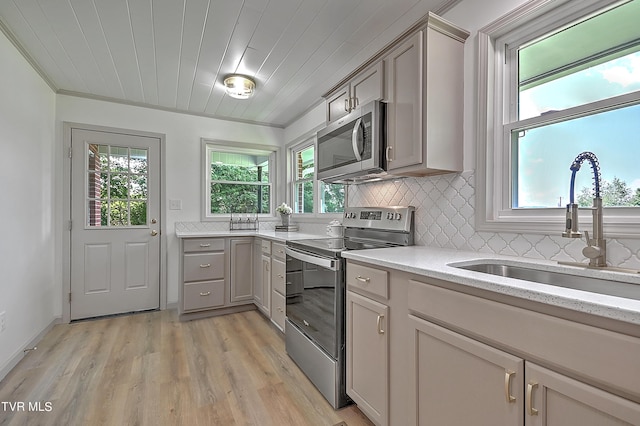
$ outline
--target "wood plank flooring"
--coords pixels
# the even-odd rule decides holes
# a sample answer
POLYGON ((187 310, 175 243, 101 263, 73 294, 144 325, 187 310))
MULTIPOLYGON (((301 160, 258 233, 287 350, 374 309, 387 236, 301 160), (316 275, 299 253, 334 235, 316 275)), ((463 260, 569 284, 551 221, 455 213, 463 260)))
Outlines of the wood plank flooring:
POLYGON ((284 341, 269 321, 256 311, 252 311, 180 323, 175 311, 162 311, 55 326, 38 345, 38 349, 28 354, 0 384, 0 425, 88 425, 260 425, 332 426, 342 422, 349 426, 372 425, 354 405, 335 411, 285 353, 284 341), (24 403, 24 411, 14 405, 14 410, 2 402, 24 403))

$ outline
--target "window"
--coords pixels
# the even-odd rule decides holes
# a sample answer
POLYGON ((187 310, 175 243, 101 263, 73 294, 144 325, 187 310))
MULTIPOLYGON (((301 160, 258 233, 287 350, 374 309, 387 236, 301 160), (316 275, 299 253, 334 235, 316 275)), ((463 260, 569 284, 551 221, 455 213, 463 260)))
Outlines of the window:
POLYGON ((291 149, 292 169, 292 204, 294 213, 315 213, 314 205, 320 205, 319 213, 339 213, 344 211, 344 204, 345 192, 344 185, 340 184, 327 184, 323 182, 319 182, 315 180, 315 146, 313 141, 307 141, 291 149), (318 196, 316 198, 316 187, 318 196))
POLYGON ((204 205, 204 218, 212 218, 223 215, 227 218, 230 213, 246 213, 271 214, 273 210, 273 187, 272 183, 275 161, 275 149, 260 146, 232 144, 208 141, 204 145, 205 196, 204 205))
MULTIPOLYGON (((554 2, 542 0, 531 2, 479 32, 480 50, 479 112, 481 137, 478 149, 478 230, 538 230, 546 232, 560 229, 555 224, 563 221, 562 209, 569 201, 570 164, 582 151, 593 151, 599 159, 602 176, 602 194, 605 207, 616 207, 617 219, 604 222, 631 222, 631 217, 640 215, 632 206, 640 206, 640 170, 633 161, 640 153, 640 38, 636 23, 640 18, 640 2, 564 1, 556 8, 554 2)), ((583 206, 591 206, 593 175, 590 164, 586 163, 576 177, 576 200, 583 206)), ((591 213, 584 211, 587 223, 591 213)))

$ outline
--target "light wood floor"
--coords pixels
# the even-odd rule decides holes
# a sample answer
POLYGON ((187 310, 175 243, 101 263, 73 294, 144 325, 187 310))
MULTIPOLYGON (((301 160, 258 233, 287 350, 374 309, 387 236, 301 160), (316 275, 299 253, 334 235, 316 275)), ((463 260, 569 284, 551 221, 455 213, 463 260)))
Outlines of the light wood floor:
POLYGON ((254 311, 180 323, 174 311, 162 311, 55 326, 38 345, 38 349, 28 354, 0 384, 0 401, 25 403, 25 412, 12 412, 0 406, 0 425, 155 425, 297 425, 334 425, 344 421, 349 426, 372 425, 354 405, 335 412, 286 354, 283 339, 269 322, 258 311, 254 311), (28 402, 39 403, 44 411, 50 402, 51 411, 28 412, 28 402))

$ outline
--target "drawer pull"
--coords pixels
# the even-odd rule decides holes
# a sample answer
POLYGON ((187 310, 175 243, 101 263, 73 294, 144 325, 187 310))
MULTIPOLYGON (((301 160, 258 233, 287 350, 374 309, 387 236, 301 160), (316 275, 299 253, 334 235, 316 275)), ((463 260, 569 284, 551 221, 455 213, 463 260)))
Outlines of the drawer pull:
POLYGON ((356 279, 357 280, 364 283, 368 283, 370 282, 370 278, 368 277, 357 276, 356 279))
POLYGON ((529 383, 527 386, 527 399, 526 403, 527 407, 527 410, 530 416, 534 416, 538 415, 538 410, 533 407, 533 394, 538 385, 538 383, 529 383))
POLYGON ((200 296, 208 296, 212 293, 209 291, 207 292, 202 292, 201 291, 200 296))
POLYGON ((284 279, 284 276, 282 274, 278 274, 277 276, 282 279, 284 279))
POLYGON ((202 244, 202 243, 198 245, 202 248, 206 248, 211 246, 211 244, 210 243, 202 244))
POLYGON ((507 370, 505 373, 504 386, 505 396, 508 403, 511 403, 516 401, 515 397, 511 395, 510 388, 511 390, 511 380, 512 378, 515 374, 515 372, 507 370))
POLYGON ((384 319, 384 315, 378 315, 377 320, 377 330, 379 334, 384 334, 385 331, 382 328, 382 320, 384 319))
POLYGON ((284 254, 284 251, 282 250, 278 250, 278 253, 283 254, 284 254))
POLYGON ((199 265, 201 269, 202 268, 207 268, 211 267, 211 264, 209 263, 207 264, 201 264, 199 265))

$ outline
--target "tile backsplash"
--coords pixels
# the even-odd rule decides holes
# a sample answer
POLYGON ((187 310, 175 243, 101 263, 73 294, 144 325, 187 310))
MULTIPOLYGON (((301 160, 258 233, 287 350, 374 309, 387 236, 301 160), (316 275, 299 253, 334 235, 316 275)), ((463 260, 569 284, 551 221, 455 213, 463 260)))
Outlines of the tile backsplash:
MULTIPOLYGON (((416 207, 415 220, 415 244, 419 245, 466 250, 562 261, 583 261, 582 251, 584 240, 561 238, 559 229, 557 235, 475 232, 475 172, 466 172, 459 174, 451 174, 432 177, 402 179, 395 181, 386 181, 349 186, 349 206, 411 205, 416 207)), ((607 239, 607 260, 613 266, 640 269, 640 239, 607 239)))

